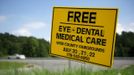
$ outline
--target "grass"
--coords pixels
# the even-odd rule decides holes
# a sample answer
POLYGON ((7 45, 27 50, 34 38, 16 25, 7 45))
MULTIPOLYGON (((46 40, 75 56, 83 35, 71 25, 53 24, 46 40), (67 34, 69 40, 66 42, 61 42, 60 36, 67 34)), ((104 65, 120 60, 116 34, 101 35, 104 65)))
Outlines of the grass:
POLYGON ((23 67, 27 64, 25 63, 11 62, 0 62, 0 75, 133 75, 134 73, 134 65, 132 65, 124 69, 116 70, 118 69, 104 70, 93 72, 89 70, 84 68, 74 69, 68 70, 70 69, 65 69, 62 71, 54 71, 56 72, 52 71, 49 71, 45 69, 38 69, 26 70, 22 70, 20 71, 17 69, 23 67))
POLYGON ((134 75, 134 65, 132 65, 120 71, 122 74, 123 75, 134 75))
POLYGON ((0 62, 0 70, 4 70, 17 68, 24 67, 25 64, 26 66, 26 63, 14 62, 0 62))

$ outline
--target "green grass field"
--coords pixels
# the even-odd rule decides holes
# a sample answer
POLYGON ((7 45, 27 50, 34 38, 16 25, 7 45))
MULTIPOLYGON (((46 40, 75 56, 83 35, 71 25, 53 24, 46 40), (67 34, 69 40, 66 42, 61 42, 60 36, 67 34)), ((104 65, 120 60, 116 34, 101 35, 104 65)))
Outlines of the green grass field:
POLYGON ((72 69, 70 70, 71 69, 66 69, 63 71, 59 71, 55 72, 53 71, 49 71, 45 69, 39 69, 25 70, 20 70, 17 68, 22 68, 26 67, 27 64, 26 63, 12 62, 0 62, 0 75, 133 75, 134 73, 134 65, 132 65, 124 69, 116 70, 118 69, 104 70, 93 72, 89 70, 82 68, 76 69, 72 69))
POLYGON ((17 68, 24 67, 24 66, 26 63, 13 62, 0 62, 0 70, 4 70, 17 68))

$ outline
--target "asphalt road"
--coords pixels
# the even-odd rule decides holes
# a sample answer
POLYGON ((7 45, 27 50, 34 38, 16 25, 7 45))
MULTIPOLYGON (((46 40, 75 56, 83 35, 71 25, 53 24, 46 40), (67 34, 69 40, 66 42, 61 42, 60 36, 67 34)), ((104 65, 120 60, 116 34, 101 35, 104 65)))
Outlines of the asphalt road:
MULTIPOLYGON (((62 70, 66 69, 70 68, 68 69, 80 68, 81 66, 87 69, 94 71, 100 70, 111 69, 111 68, 108 68, 92 64, 85 64, 87 63, 78 62, 71 60, 61 59, 57 59, 47 58, 49 59, 43 58, 31 58, 23 60, 13 59, 0 59, 0 63, 2 61, 6 61, 15 62, 13 61, 20 62, 25 62, 31 64, 33 64, 39 68, 44 68, 50 70, 62 70)), ((113 68, 120 69, 127 67, 130 65, 134 65, 134 60, 133 58, 129 59, 131 58, 124 58, 126 59, 122 58, 116 58, 114 61, 114 63, 112 67, 113 68)))

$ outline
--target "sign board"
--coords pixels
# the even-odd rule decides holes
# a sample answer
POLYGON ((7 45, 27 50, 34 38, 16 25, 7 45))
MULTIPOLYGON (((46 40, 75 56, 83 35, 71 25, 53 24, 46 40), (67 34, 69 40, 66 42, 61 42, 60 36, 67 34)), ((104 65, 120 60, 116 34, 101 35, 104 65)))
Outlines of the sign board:
POLYGON ((53 10, 52 26, 51 37, 51 49, 50 54, 76 60, 85 62, 90 63, 96 64, 108 67, 111 67, 113 62, 114 51, 115 39, 116 34, 115 29, 116 31, 117 14, 118 10, 113 8, 83 8, 65 7, 54 7, 53 10))

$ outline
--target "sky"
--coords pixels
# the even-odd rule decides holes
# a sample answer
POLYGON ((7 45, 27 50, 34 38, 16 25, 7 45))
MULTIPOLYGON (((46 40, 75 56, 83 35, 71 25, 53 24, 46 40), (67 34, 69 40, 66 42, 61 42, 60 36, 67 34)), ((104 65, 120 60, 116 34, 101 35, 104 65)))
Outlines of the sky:
POLYGON ((130 31, 134 32, 134 0, 0 0, 0 33, 4 33, 6 32, 19 36, 33 36, 39 38, 43 38, 49 41, 50 41, 51 35, 52 17, 52 10, 54 6, 78 7, 95 8, 118 8, 119 10, 118 15, 117 28, 116 32, 120 34, 121 34, 122 31, 130 31))

